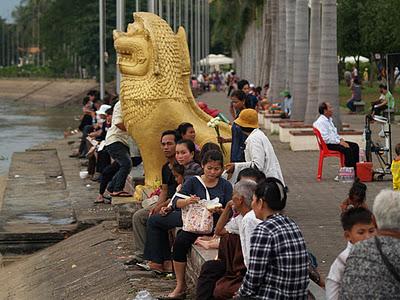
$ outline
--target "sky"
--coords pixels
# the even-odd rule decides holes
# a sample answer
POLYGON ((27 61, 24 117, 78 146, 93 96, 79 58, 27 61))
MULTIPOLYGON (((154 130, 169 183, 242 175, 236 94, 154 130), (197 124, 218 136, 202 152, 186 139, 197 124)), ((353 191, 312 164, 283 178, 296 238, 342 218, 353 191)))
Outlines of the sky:
POLYGON ((21 1, 22 0, 0 0, 0 15, 3 19, 4 17, 8 23, 13 22, 13 20, 11 16, 11 14, 14 9, 21 1))

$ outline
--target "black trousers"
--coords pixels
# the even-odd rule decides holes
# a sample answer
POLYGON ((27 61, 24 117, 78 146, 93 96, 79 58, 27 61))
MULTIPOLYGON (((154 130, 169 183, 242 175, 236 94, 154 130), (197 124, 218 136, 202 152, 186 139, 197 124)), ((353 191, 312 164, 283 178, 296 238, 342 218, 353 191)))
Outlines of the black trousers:
POLYGON ((327 146, 329 150, 338 151, 344 154, 345 158, 345 166, 348 167, 352 167, 356 168, 356 164, 359 160, 359 148, 358 144, 351 142, 347 141, 345 142, 349 144, 349 148, 347 148, 339 144, 327 144, 327 146))
POLYGON ((213 295, 216 283, 220 278, 222 278, 225 273, 226 269, 226 263, 221 260, 211 260, 205 262, 202 267, 198 280, 196 290, 196 300, 210 300, 214 299, 213 295))
POLYGON ((202 236, 202 234, 198 234, 181 230, 177 233, 173 247, 173 260, 179 262, 186 262, 187 260, 187 255, 192 245, 199 236, 202 236))

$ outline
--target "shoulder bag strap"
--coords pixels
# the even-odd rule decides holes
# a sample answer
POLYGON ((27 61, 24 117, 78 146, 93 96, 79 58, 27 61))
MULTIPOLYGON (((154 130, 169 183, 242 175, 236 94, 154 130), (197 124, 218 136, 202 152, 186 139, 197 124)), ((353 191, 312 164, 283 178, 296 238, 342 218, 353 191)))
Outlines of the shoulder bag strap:
POLYGON ((378 250, 381 256, 384 263, 389 271, 395 279, 399 282, 400 282, 400 276, 397 272, 395 268, 385 255, 383 254, 382 249, 381 243, 379 239, 375 236, 375 243, 378 250))
POLYGON ((206 193, 206 200, 209 200, 207 201, 211 200, 210 197, 207 186, 205 184, 201 178, 200 176, 196 176, 196 177, 201 184, 202 184, 205 189, 206 193))

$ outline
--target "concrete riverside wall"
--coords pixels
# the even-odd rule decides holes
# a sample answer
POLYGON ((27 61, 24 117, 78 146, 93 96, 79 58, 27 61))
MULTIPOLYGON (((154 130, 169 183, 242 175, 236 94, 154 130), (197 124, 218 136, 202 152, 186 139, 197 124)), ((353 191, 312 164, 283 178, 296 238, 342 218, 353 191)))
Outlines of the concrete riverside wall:
POLYGON ((42 105, 51 107, 59 105, 69 101, 80 100, 84 97, 88 90, 98 88, 98 84, 93 80, 83 80, 73 79, 69 80, 63 79, 44 79, 40 80, 26 79, 10 79, 0 78, 0 100, 10 100, 42 105))

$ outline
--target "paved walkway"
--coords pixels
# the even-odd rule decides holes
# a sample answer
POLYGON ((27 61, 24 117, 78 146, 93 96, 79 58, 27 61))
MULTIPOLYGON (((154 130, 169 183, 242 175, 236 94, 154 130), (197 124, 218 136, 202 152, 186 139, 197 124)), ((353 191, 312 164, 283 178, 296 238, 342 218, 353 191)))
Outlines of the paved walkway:
MULTIPOLYGON (((338 170, 338 159, 330 158, 325 160, 323 172, 323 181, 317 183, 316 176, 319 152, 315 151, 292 152, 287 144, 279 142, 279 137, 268 133, 268 137, 271 141, 280 162, 284 178, 290 190, 286 213, 295 219, 301 228, 306 239, 309 248, 318 258, 321 272, 326 275, 332 262, 345 246, 345 242, 340 222, 339 203, 345 199, 352 184, 339 183, 333 180, 338 170)), ((220 109, 228 115, 229 101, 223 93, 204 93, 199 98, 211 107, 220 109)), ((368 205, 372 208, 373 199, 381 189, 390 188, 392 184, 388 176, 385 181, 368 183, 367 198, 368 205)), ((344 112, 342 116, 342 121, 350 124, 351 128, 362 130, 364 125, 364 117, 360 115, 349 115, 344 112)), ((398 125, 393 125, 393 145, 400 140, 400 131, 398 125)))

